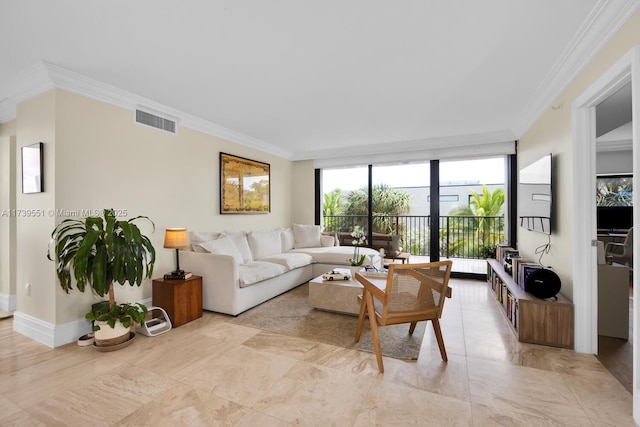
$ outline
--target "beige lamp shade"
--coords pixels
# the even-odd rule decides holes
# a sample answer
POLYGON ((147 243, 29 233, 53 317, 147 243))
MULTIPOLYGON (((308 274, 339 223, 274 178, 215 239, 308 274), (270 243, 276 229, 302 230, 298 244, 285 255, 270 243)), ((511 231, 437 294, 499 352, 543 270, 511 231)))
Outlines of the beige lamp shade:
POLYGON ((164 244, 164 248, 180 249, 184 249, 188 247, 189 242, 188 233, 186 228, 167 228, 165 232, 164 244))

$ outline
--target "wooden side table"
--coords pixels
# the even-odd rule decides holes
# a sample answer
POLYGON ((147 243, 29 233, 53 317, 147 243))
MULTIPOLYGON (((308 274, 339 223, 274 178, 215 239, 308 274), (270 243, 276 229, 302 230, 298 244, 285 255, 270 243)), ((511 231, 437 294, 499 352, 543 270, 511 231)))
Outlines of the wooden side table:
POLYGON ((162 278, 152 280, 152 304, 162 308, 166 311, 171 321, 173 328, 189 322, 202 316, 202 276, 193 276, 184 280, 166 280, 162 278))

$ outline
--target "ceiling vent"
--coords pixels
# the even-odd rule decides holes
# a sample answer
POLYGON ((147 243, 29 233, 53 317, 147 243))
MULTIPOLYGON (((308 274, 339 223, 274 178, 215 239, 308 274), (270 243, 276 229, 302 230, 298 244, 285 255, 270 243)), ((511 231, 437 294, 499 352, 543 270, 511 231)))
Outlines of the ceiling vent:
POLYGON ((136 123, 138 123, 156 128, 171 133, 176 134, 176 120, 167 118, 138 109, 135 109, 135 119, 136 123))

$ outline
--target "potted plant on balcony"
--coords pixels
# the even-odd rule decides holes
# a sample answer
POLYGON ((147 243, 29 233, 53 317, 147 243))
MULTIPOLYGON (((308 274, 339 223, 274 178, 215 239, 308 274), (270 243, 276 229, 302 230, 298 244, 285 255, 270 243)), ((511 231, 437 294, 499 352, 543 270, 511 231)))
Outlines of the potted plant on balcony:
POLYGON ((137 220, 147 220, 155 228, 154 224, 147 216, 140 216, 127 220, 118 220, 113 209, 104 209, 104 217, 87 217, 84 221, 76 219, 65 219, 52 231, 52 238, 55 242, 55 260, 49 250, 46 257, 56 261, 56 270, 60 285, 65 292, 69 293, 73 288, 71 270, 78 290, 84 292, 88 284, 94 293, 100 296, 109 295, 109 304, 96 305, 85 316, 87 320, 94 322, 95 340, 97 346, 120 344, 130 339, 130 328, 133 323, 143 323, 148 309, 142 304, 116 303, 114 295, 114 283, 134 285, 141 286, 145 278, 151 278, 156 258, 155 250, 148 237, 144 236, 136 224, 137 220))

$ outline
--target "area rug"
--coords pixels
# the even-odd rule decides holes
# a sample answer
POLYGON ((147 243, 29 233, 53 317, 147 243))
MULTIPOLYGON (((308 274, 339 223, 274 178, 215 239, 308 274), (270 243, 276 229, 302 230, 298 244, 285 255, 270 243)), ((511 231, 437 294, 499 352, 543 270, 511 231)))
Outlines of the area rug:
MULTIPOLYGON (((353 316, 317 310, 308 304, 308 284, 305 284, 249 310, 227 321, 241 325, 347 348, 351 348, 374 353, 374 349, 368 318, 359 343, 354 342, 355 333, 357 326, 357 316, 353 316)), ((416 360, 419 354, 426 322, 419 322, 412 336, 408 334, 409 324, 396 325, 380 327, 379 331, 382 351, 382 355, 401 359, 416 360)))

